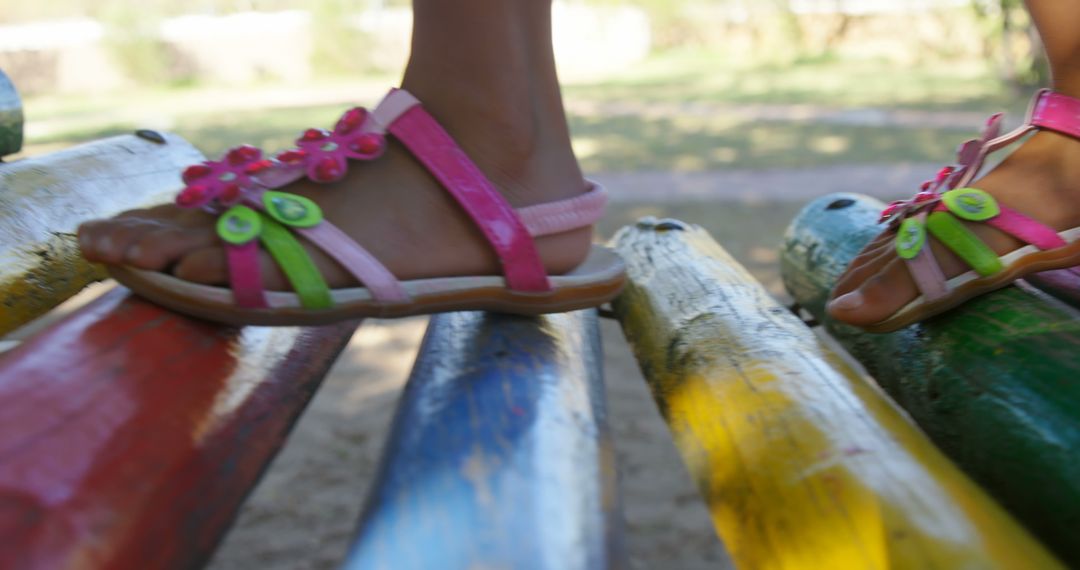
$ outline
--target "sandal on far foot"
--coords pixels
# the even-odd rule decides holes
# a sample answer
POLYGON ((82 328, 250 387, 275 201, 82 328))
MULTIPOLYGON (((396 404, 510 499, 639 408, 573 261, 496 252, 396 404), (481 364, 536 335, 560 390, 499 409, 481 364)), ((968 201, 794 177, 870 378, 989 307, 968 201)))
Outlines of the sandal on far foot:
POLYGON ((358 108, 346 112, 332 132, 311 128, 297 141, 298 147, 265 159, 257 148, 246 146, 231 150, 221 161, 210 161, 187 168, 183 177, 186 187, 176 199, 180 207, 207 209, 217 215, 217 233, 226 246, 230 288, 209 286, 180 279, 167 273, 117 265, 107 266, 112 277, 138 294, 175 311, 214 321, 239 325, 297 326, 326 324, 361 317, 393 317, 461 310, 485 310, 532 315, 595 307, 617 296, 626 278, 623 262, 612 250, 595 244, 582 264, 564 275, 548 275, 533 239, 591 226, 601 217, 607 200, 604 190, 596 185, 575 198, 514 209, 438 123, 409 92, 396 88, 371 112, 358 108), (494 249, 502 266, 503 276, 486 275, 399 280, 368 252, 324 218, 319 206, 308 198, 277 190, 306 176, 324 184, 342 179, 350 160, 376 160, 385 148, 387 134, 402 143, 467 213, 494 249), (364 286, 330 289, 297 236, 325 251, 364 286), (280 267, 294 292, 265 291, 259 261, 260 244, 280 267))
POLYGON ((909 200, 894 202, 883 211, 881 220, 894 234, 895 251, 904 262, 919 292, 918 297, 881 321, 859 327, 869 332, 891 332, 954 308, 972 298, 1003 287, 1017 279, 1033 273, 1080 265, 1080 226, 1060 232, 1003 205, 987 192, 969 186, 984 164, 987 155, 1014 143, 1032 132, 1045 129, 1080 140, 1080 100, 1044 89, 1035 96, 1023 127, 1001 136, 1002 115, 992 117, 981 137, 961 145, 957 165, 944 168, 934 180, 923 185, 922 191, 909 200), (968 223, 982 223, 1011 236, 1028 245, 1000 256, 968 227, 968 223), (972 269, 952 278, 947 278, 930 246, 930 235, 972 269))

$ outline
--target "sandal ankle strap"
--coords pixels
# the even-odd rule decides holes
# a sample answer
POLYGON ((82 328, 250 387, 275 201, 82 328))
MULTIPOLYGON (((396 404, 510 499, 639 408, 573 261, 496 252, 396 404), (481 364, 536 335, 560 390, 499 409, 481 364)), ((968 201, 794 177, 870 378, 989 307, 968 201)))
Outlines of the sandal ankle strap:
POLYGON ((1046 89, 1039 92, 1034 99, 1029 115, 1029 124, 1036 127, 1056 132, 1080 139, 1080 100, 1069 96, 1046 89))

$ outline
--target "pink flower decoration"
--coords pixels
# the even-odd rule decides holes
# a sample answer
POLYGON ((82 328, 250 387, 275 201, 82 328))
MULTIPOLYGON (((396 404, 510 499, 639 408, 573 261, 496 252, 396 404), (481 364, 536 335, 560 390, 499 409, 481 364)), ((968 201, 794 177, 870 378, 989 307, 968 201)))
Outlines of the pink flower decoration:
POLYGON ((355 108, 346 112, 338 122, 332 133, 321 129, 308 129, 297 141, 298 149, 306 154, 305 168, 307 176, 317 182, 325 183, 334 182, 343 178, 347 169, 347 159, 362 160, 371 160, 381 155, 385 149, 385 139, 381 134, 366 132, 360 129, 368 119, 368 112, 362 108, 355 108))
POLYGON ((992 141, 1000 135, 1003 121, 1003 114, 994 114, 988 121, 980 137, 967 141, 958 148, 958 157, 956 165, 943 167, 934 179, 923 183, 920 192, 911 199, 891 202, 882 212, 879 223, 897 224, 904 219, 939 202, 943 193, 956 188, 963 182, 972 180, 982 166, 992 141))
POLYGON ((269 162, 262 159, 262 151, 247 144, 231 149, 220 161, 208 161, 188 167, 181 176, 186 186, 176 198, 176 205, 186 208, 198 208, 206 206, 214 201, 222 205, 229 206, 241 201, 246 194, 259 191, 262 187, 257 181, 252 178, 252 174, 269 162))
POLYGON ((367 110, 357 107, 349 110, 340 118, 332 132, 319 129, 308 129, 297 141, 298 148, 284 151, 270 159, 264 159, 261 150, 247 145, 231 149, 221 161, 207 161, 187 168, 182 175, 186 186, 176 199, 177 205, 187 208, 200 208, 214 203, 224 206, 230 206, 239 202, 248 195, 285 186, 307 175, 313 181, 325 183, 334 182, 343 178, 347 169, 347 160, 371 160, 381 156, 387 145, 383 135, 362 129, 370 118, 367 110))

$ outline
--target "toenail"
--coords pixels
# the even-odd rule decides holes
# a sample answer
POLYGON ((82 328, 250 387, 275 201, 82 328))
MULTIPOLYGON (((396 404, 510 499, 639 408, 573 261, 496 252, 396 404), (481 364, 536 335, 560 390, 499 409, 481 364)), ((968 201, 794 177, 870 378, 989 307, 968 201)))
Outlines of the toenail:
POLYGON ((864 302, 864 298, 861 292, 857 291, 854 291, 838 297, 829 304, 829 308, 844 310, 851 310, 856 309, 862 306, 864 302))
POLYGON ((137 245, 131 247, 128 252, 128 259, 137 259, 141 257, 141 247, 137 245))
POLYGON ((111 249, 112 243, 110 236, 104 236, 97 241, 97 249, 100 251, 107 251, 111 249))

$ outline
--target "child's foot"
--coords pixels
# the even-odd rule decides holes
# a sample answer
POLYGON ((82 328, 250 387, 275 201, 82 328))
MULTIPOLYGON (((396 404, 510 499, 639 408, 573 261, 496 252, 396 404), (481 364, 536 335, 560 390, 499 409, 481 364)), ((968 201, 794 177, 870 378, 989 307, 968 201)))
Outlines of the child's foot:
MULTIPOLYGON (((322 207, 327 220, 340 228, 386 266, 399 279, 501 274, 501 267, 488 242, 449 195, 408 152, 391 138, 387 154, 375 161, 352 165, 345 179, 329 185, 302 180, 283 189, 310 198, 322 207)), ((405 85, 442 124, 514 207, 555 201, 584 193, 587 187, 569 145, 563 118, 550 116, 551 106, 535 101, 503 101, 501 106, 493 98, 471 98, 468 93, 454 93, 444 84, 433 90, 424 85, 405 85)), ((228 282, 228 266, 223 245, 215 230, 216 215, 166 205, 127 213, 112 219, 89 222, 80 227, 79 238, 84 255, 91 261, 170 273, 183 280, 218 286, 228 282)), ((549 275, 563 274, 579 265, 590 250, 591 229, 584 228, 536 239, 540 255, 549 275)), ((305 242, 305 246, 331 288, 356 286, 355 279, 317 247, 305 242)), ((265 252, 260 253, 265 287, 272 290, 290 290, 289 282, 265 252)))
MULTIPOLYGON (((1080 141, 1058 133, 1045 131, 1035 134, 995 169, 970 185, 992 194, 1003 206, 1009 207, 1059 232, 1080 226, 1080 141)), ((917 298, 920 293, 903 259, 898 256, 894 242, 897 233, 889 229, 869 244, 852 263, 836 285, 828 309, 830 316, 839 321, 861 327, 871 326, 883 321, 917 298)), ((1027 244, 986 224, 963 222, 985 243, 999 255, 1013 251, 1027 244)), ((970 270, 969 266, 933 237, 928 237, 933 253, 946 277, 954 277, 970 270)))

